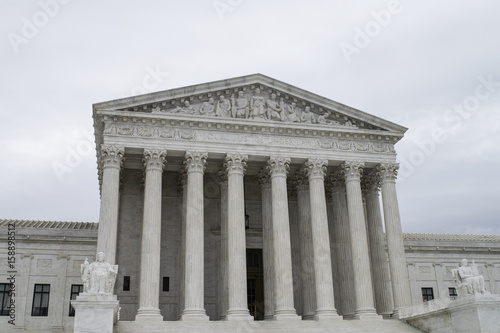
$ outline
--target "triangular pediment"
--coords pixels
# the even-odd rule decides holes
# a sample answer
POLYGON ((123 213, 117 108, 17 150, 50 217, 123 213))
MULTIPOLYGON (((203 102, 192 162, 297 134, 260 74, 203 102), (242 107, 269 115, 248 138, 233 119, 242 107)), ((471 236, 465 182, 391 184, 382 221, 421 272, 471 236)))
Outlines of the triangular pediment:
POLYGON ((241 120, 289 123, 301 124, 305 126, 309 124, 323 126, 349 129, 355 131, 356 129, 397 133, 402 135, 407 129, 402 126, 296 87, 260 74, 255 74, 229 79, 195 85, 94 104, 94 111, 120 111, 157 114, 181 115, 196 118, 213 117, 237 119, 241 120))

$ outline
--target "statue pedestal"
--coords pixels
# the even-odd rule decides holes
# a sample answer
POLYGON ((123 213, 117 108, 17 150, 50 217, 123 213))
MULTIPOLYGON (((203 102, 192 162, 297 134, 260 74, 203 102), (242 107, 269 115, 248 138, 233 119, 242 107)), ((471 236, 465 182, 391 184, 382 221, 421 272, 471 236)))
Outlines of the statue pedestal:
POLYGON ((92 332, 99 333, 112 333, 114 325, 118 321, 119 302, 116 295, 103 295, 83 293, 78 296, 76 300, 71 301, 71 304, 75 310, 74 333, 88 333, 92 332))

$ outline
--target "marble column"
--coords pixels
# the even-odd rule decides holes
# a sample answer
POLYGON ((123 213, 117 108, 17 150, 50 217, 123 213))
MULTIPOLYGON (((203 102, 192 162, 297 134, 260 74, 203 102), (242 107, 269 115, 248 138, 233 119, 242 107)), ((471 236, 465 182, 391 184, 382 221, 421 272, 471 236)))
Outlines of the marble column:
POLYGON ((227 236, 227 248, 228 256, 227 260, 228 288, 228 307, 226 320, 254 320, 249 314, 247 303, 247 284, 246 251, 245 218, 244 187, 244 174, 246 167, 248 156, 237 153, 232 154, 228 154, 225 159, 225 164, 227 168, 228 186, 228 206, 227 219, 228 223, 227 236))
POLYGON ((394 163, 382 163, 377 168, 380 177, 383 207, 389 259, 390 270, 395 310, 394 315, 398 317, 399 308, 411 305, 409 277, 406 267, 406 261, 400 217, 396 191, 396 186, 395 182, 399 165, 394 163))
POLYGON ((261 187, 262 214, 263 254, 263 268, 264 290, 264 306, 265 310, 264 319, 272 319, 274 315, 274 261, 273 238, 272 213, 272 204, 271 181, 269 171, 262 169, 259 173, 259 183, 261 187))
POLYGON ((107 262, 114 266, 116 259, 117 229, 118 225, 119 196, 120 178, 120 170, 124 161, 124 148, 112 146, 107 146, 103 145, 101 148, 101 154, 100 159, 102 174, 101 197, 101 201, 99 217, 99 225, 97 245, 97 253, 104 252, 107 262))
POLYGON ((314 272, 316 295, 316 307, 315 316, 316 320, 329 319, 340 319, 335 308, 332 271, 330 253, 330 244, 324 180, 328 161, 322 159, 317 158, 306 161, 306 167, 309 182, 310 200, 311 223, 314 261, 314 272))
POLYGON ((185 303, 184 300, 184 291, 185 287, 184 282, 185 264, 184 260, 185 256, 185 244, 186 222, 187 196, 187 173, 183 167, 178 178, 178 188, 182 194, 181 213, 181 252, 179 262, 179 268, 180 266, 179 275, 180 286, 179 295, 179 308, 178 317, 180 318, 185 303))
POLYGON ((271 176, 273 236, 274 266, 275 270, 274 279, 275 320, 284 320, 301 319, 296 314, 293 299, 293 282, 289 218, 288 209, 287 186, 287 175, 291 158, 280 156, 273 156, 268 159, 268 166, 271 176))
POLYGON ((353 262, 354 283, 356 304, 355 319, 373 319, 380 318, 376 313, 374 306, 372 283, 366 226, 360 181, 362 171, 365 164, 355 161, 347 161, 342 164, 345 178, 351 243, 353 262))
MULTIPOLYGON (((68 294, 65 292, 67 288, 68 262, 70 260, 70 256, 66 254, 58 254, 57 258, 58 260, 59 268, 57 274, 57 279, 52 291, 52 312, 60 314, 66 313, 67 306, 66 301, 68 294)), ((51 320, 51 332, 64 332, 63 316, 53 316, 48 318, 51 320)))
POLYGON ((225 320, 228 308, 228 286, 227 282, 228 278, 227 268, 228 254, 227 248, 228 232, 228 183, 226 170, 220 170, 218 173, 218 178, 221 194, 220 204, 221 213, 220 217, 221 221, 221 229, 220 252, 219 266, 220 272, 219 290, 220 314, 219 319, 225 320))
POLYGON ((302 319, 305 320, 315 319, 316 301, 316 297, 314 271, 314 258, 313 239, 311 221, 311 205, 308 181, 305 171, 302 167, 293 178, 296 187, 298 208, 298 217, 300 246, 302 294, 302 319))
POLYGON ((366 204, 366 213, 370 251, 371 266, 373 278, 373 282, 375 294, 375 301, 377 313, 387 318, 391 316, 394 310, 388 263, 387 261, 386 242, 382 223, 382 219, 379 196, 379 189, 380 183, 378 177, 374 171, 368 175, 364 176, 362 182, 362 186, 366 204))
POLYGON ((159 306, 160 274, 161 232, 161 213, 162 191, 162 177, 163 167, 165 163, 166 151, 155 149, 145 149, 143 158, 145 174, 144 203, 141 248, 140 282, 139 301, 139 307, 135 320, 163 320, 159 306))
POLYGON ((185 306, 180 320, 199 320, 208 321, 208 317, 204 308, 204 207, 203 178, 207 156, 207 153, 201 152, 186 152, 184 162, 188 176, 187 208, 186 212, 185 257, 184 289, 185 306))
POLYGON ((353 261, 347 204, 345 181, 341 170, 337 169, 329 175, 327 185, 331 188, 331 192, 333 209, 333 227, 334 241, 337 250, 335 254, 337 259, 340 290, 340 294, 336 297, 340 298, 340 314, 346 319, 353 319, 356 306, 355 299, 352 294, 352 291, 355 290, 353 276, 353 261))

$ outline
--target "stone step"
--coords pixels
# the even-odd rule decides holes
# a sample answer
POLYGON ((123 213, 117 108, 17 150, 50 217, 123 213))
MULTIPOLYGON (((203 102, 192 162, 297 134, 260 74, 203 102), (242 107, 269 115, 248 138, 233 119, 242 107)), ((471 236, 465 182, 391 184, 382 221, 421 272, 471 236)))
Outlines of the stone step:
POLYGON ((156 333, 169 333, 173 332, 178 333, 242 333, 265 332, 276 332, 297 333, 301 332, 314 333, 324 333, 328 332, 337 333, 417 333, 421 331, 408 325, 402 321, 391 319, 389 320, 363 321, 359 320, 342 320, 329 322, 325 321, 295 321, 291 322, 281 321, 233 321, 187 322, 173 321, 153 322, 119 321, 116 327, 116 333, 137 333, 141 332, 156 333))

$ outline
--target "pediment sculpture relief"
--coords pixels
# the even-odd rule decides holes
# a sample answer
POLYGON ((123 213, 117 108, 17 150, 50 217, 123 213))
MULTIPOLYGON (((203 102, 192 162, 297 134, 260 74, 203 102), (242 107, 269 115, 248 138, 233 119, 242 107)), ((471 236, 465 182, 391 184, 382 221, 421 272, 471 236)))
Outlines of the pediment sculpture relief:
POLYGON ((479 274, 479 270, 477 266, 473 261, 471 265, 468 265, 467 259, 462 259, 458 269, 453 269, 452 274, 455 280, 457 286, 458 296, 463 297, 469 295, 482 294, 489 293, 486 291, 484 277, 479 274))
POLYGON ((113 291, 117 275, 118 265, 111 265, 104 261, 104 252, 98 252, 95 262, 89 263, 87 257, 81 267, 81 271, 84 290, 84 293, 90 294, 105 295, 113 294, 113 291))
POLYGON ((207 101, 196 104, 191 104, 190 100, 186 99, 179 105, 175 105, 170 108, 162 108, 157 104, 152 108, 152 113, 167 113, 197 115, 230 118, 278 121, 283 122, 327 125, 346 126, 356 128, 358 127, 348 120, 342 123, 329 117, 333 114, 328 110, 319 115, 311 111, 311 106, 307 105, 302 109, 295 102, 287 103, 283 97, 278 97, 275 93, 271 93, 266 97, 258 87, 251 93, 246 93, 241 90, 228 96, 222 94, 215 98, 210 96, 207 101))

